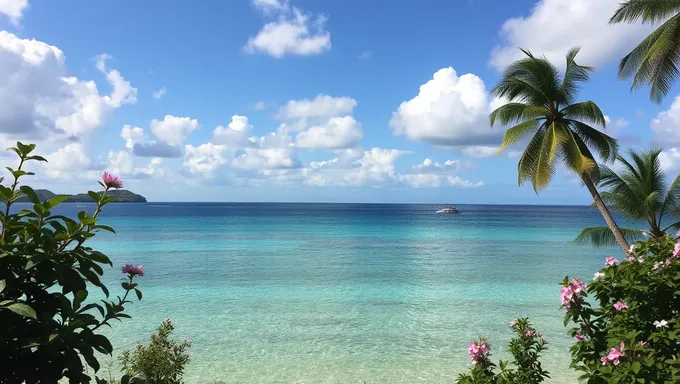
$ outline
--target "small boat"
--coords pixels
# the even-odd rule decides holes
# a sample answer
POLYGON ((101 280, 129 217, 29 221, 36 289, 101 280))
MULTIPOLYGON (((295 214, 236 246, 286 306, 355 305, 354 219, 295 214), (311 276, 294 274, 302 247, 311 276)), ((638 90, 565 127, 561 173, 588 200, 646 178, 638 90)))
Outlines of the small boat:
POLYGON ((445 207, 441 207, 437 209, 436 213, 438 214, 442 213, 447 214, 455 214, 460 213, 460 210, 452 206, 447 204, 445 207))

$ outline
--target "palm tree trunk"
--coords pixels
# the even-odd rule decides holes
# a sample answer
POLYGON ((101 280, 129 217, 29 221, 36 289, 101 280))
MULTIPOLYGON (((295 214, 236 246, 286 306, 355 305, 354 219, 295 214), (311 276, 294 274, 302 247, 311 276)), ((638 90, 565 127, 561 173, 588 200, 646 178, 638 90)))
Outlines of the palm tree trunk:
POLYGON ((589 175, 584 172, 581 176, 584 183, 591 194, 596 205, 600 211, 616 240, 626 255, 629 253, 629 245, 610 213, 607 207, 601 197, 589 175))

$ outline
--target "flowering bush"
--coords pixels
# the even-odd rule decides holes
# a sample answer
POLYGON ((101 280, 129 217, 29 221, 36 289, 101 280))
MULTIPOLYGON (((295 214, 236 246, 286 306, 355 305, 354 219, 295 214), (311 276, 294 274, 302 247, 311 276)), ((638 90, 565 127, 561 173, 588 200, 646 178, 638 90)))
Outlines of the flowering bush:
POLYGON ((621 261, 609 256, 605 261, 605 267, 595 274, 594 279, 587 288, 581 280, 565 278, 561 294, 563 307, 566 311, 565 326, 571 322, 577 324, 569 332, 576 339, 572 351, 572 367, 582 372, 581 379, 594 383, 680 383, 680 362, 677 357, 680 349, 680 243, 669 236, 634 243, 626 260, 621 261), (588 296, 594 296, 598 306, 591 306, 587 300, 588 296))
POLYGON ((16 169, 8 168, 13 178, 10 186, 4 186, 0 178, 1 223, 0 242, 0 350, 1 362, 0 383, 56 383, 65 376, 72 383, 87 383, 92 380, 85 372, 84 362, 96 372, 100 365, 93 352, 111 354, 112 346, 108 339, 97 332, 103 325, 110 325, 111 320, 129 318, 124 309, 128 296, 133 291, 140 300, 142 295, 134 281, 135 277, 144 275, 141 266, 122 269, 126 277, 123 283, 124 295, 112 301, 86 302, 91 286, 97 286, 108 299, 109 291, 100 279, 104 272, 103 265, 112 264, 106 255, 85 245, 100 230, 114 232, 112 228, 99 224, 98 216, 104 206, 114 200, 106 196, 108 190, 123 185, 116 177, 107 174, 100 183, 104 189, 102 193, 88 192, 97 204, 91 217, 85 210, 79 213, 77 219, 52 214, 51 210, 67 199, 61 195, 42 202, 31 187, 19 184, 20 178, 33 174, 22 169, 29 162, 45 162, 43 157, 31 155, 36 146, 17 143, 16 148, 9 148, 19 156, 19 165, 16 169), (12 204, 25 196, 32 202, 31 207, 11 214, 12 204))
POLYGON ((512 363, 505 361, 499 361, 499 372, 495 372, 496 365, 490 360, 491 348, 485 337, 468 345, 468 352, 473 364, 469 374, 460 374, 456 383, 461 384, 531 384, 543 382, 545 378, 549 378, 549 373, 543 369, 539 360, 541 352, 546 349, 546 343, 541 334, 533 328, 527 318, 512 320, 510 327, 516 334, 509 344, 509 350, 514 358, 512 363))
POLYGON ((170 319, 166 319, 158 328, 156 332, 152 335, 148 347, 140 344, 133 350, 124 351, 121 357, 122 368, 128 376, 139 378, 148 384, 181 384, 185 366, 189 362, 190 356, 186 351, 191 347, 191 343, 186 339, 179 341, 171 339, 174 329, 174 325, 170 319))

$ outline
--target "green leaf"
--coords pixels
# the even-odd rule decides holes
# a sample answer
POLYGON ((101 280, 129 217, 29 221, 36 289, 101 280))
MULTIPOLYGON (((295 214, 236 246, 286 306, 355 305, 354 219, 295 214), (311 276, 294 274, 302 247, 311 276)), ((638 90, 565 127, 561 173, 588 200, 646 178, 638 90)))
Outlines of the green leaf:
POLYGON ((631 366, 631 370, 636 374, 640 371, 641 365, 639 361, 634 361, 631 366))
POLYGON ((88 291, 86 290, 80 290, 74 295, 73 304, 73 311, 77 311, 82 303, 87 297, 88 295, 88 291))
POLYGON ((24 144, 20 142, 17 142, 17 148, 21 154, 21 155, 26 156, 32 152, 35 149, 36 145, 34 144, 24 144))
POLYGON ((139 289, 135 289, 135 292, 138 298, 138 300, 142 300, 142 296, 143 296, 141 291, 139 289))
POLYGON ((92 228, 97 229, 101 229, 115 234, 116 233, 114 229, 112 227, 105 225, 97 225, 92 228))
POLYGON ((3 278, 3 280, 0 280, 0 294, 6 287, 6 282, 3 278))
POLYGON ((44 157, 40 156, 34 155, 26 158, 26 160, 34 160, 43 162, 47 162, 47 161, 44 157))
POLYGON ((37 317, 35 311, 29 305, 22 303, 13 303, 8 306, 4 307, 19 315, 30 318, 37 319, 37 317))
POLYGON ((99 201, 100 197, 100 194, 93 191, 88 191, 88 195, 95 201, 99 201))
POLYGON ((53 208, 67 200, 70 196, 63 195, 59 195, 47 200, 43 205, 43 206, 45 210, 49 210, 53 208))
POLYGON ((100 346, 106 351, 105 353, 111 354, 113 350, 113 348, 108 338, 102 335, 94 335, 92 339, 93 339, 93 344, 100 346))
POLYGON ((22 191, 29 199, 32 203, 37 204, 41 203, 37 195, 33 189, 29 186, 20 186, 21 193, 22 191))

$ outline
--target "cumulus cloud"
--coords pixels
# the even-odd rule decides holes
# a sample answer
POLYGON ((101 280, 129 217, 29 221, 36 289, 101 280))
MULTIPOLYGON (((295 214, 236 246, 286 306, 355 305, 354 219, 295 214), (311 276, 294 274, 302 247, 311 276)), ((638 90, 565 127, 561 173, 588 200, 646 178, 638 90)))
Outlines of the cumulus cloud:
POLYGON ((627 53, 652 30, 653 26, 638 24, 621 24, 609 25, 608 21, 620 4, 622 0, 540 0, 526 17, 511 18, 502 25, 500 35, 504 41, 503 45, 494 48, 489 59, 489 64, 500 71, 510 64, 524 55, 518 48, 527 49, 536 54, 544 55, 556 65, 565 66, 565 53, 574 46, 583 47, 578 59, 581 63, 596 66, 621 57, 627 53))
POLYGON ((167 144, 173 146, 182 145, 187 135, 198 127, 198 121, 189 117, 178 117, 170 115, 166 115, 162 121, 155 119, 152 120, 150 124, 150 129, 157 138, 167 144))
POLYGON ((424 173, 439 173, 443 172, 458 171, 461 167, 460 161, 454 160, 447 160, 443 163, 435 162, 428 158, 426 158, 422 163, 417 165, 413 167, 416 171, 424 173))
POLYGON ((211 143, 206 143, 195 147, 192 145, 185 145, 184 161, 184 165, 192 174, 204 176, 211 176, 213 172, 220 166, 226 163, 226 160, 223 155, 225 147, 220 145, 216 145, 211 143))
POLYGON ((117 70, 106 68, 106 61, 110 58, 107 54, 97 57, 96 66, 105 76, 113 91, 108 95, 100 95, 96 83, 92 81, 83 81, 68 75, 63 52, 57 47, 35 40, 23 39, 5 31, 0 31, 0 60, 3 64, 0 68, 0 77, 7 80, 0 85, 0 103, 3 107, 0 113, 0 134, 11 135, 20 134, 24 137, 31 137, 53 142, 57 139, 80 139, 99 127, 112 112, 124 104, 131 104, 136 102, 137 89, 131 86, 117 70))
POLYGON ((70 143, 61 148, 56 151, 45 156, 49 161, 46 163, 42 163, 45 168, 47 177, 68 180, 81 176, 82 171, 91 168, 92 161, 87 154, 83 143, 70 143))
POLYGON ((669 109, 659 113, 656 118, 652 119, 650 126, 654 135, 652 141, 658 145, 665 146, 673 146, 680 145, 680 96, 676 96, 669 109))
POLYGON ((343 117, 334 117, 329 119, 325 124, 315 125, 297 135, 296 141, 298 148, 319 149, 338 149, 355 147, 363 136, 363 131, 360 124, 351 116, 345 116, 343 117))
POLYGON ((484 183, 480 181, 481 182, 473 182, 463 179, 458 176, 447 176, 447 181, 453 186, 467 188, 476 188, 484 186, 484 183))
POLYGON ((212 142, 232 148, 242 147, 247 144, 248 135, 252 128, 247 117, 245 116, 233 115, 230 123, 226 126, 219 126, 214 129, 212 142))
POLYGON ((159 89, 155 91, 154 91, 152 95, 154 99, 159 99, 163 97, 167 92, 166 88, 164 87, 163 87, 159 89))
POLYGON ((132 150, 136 143, 142 142, 145 138, 144 132, 142 128, 138 127, 134 127, 130 125, 125 125, 121 132, 121 136, 125 142, 125 147, 132 150))
POLYGON ((314 15, 308 14, 296 7, 291 7, 287 1, 267 0, 253 0, 253 5, 266 15, 276 17, 276 19, 264 25, 257 35, 249 38, 244 50, 247 54, 265 53, 276 58, 280 58, 286 55, 299 55, 303 56, 323 53, 331 48, 331 34, 325 29, 326 17, 322 15, 314 15))
POLYGON ((319 94, 312 100, 307 99, 297 100, 290 100, 287 104, 280 108, 276 117, 282 120, 287 120, 311 118, 327 118, 336 116, 353 114, 352 113, 357 104, 355 99, 348 97, 334 97, 327 95, 319 94))
POLYGON ((28 7, 28 0, 0 0, 0 15, 4 15, 9 18, 14 25, 18 25, 25 11, 28 7))
POLYGON ((680 149, 676 148, 669 148, 669 149, 662 151, 659 157, 660 165, 662 170, 667 172, 674 171, 680 169, 680 149))
POLYGON ((389 123, 394 135, 403 135, 410 139, 443 146, 466 146, 498 144, 503 133, 501 129, 491 129, 488 122, 488 114, 491 107, 484 83, 479 77, 473 74, 466 74, 459 77, 453 68, 449 67, 437 71, 430 80, 421 86, 418 95, 411 99, 402 103, 392 117, 389 123))

